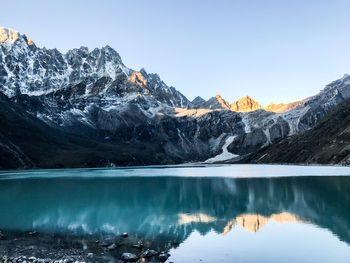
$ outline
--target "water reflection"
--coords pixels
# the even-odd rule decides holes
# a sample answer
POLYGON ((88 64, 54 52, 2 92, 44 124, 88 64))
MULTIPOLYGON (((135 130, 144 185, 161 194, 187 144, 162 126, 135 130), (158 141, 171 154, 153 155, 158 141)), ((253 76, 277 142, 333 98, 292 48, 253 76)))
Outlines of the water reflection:
POLYGON ((29 230, 97 234, 116 234, 126 232, 151 238, 162 237, 182 243, 194 230, 204 234, 213 231, 225 235, 238 225, 250 232, 256 232, 263 228, 268 222, 273 221, 281 224, 285 222, 310 223, 322 228, 326 228, 350 245, 350 177, 300 177, 244 179, 232 178, 141 177, 115 178, 72 178, 0 180, 0 228, 21 231, 29 230))

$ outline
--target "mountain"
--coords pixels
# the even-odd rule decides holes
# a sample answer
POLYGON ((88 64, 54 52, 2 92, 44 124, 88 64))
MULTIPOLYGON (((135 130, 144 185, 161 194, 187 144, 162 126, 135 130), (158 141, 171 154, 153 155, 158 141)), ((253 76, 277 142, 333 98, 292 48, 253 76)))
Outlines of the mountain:
POLYGON ((84 167, 111 166, 115 164, 124 165, 149 164, 155 164, 162 163, 166 158, 163 151, 156 143, 132 144, 125 144, 120 142, 108 143, 102 140, 84 136, 77 136, 49 126, 36 117, 29 114, 17 104, 11 101, 4 95, 0 93, 0 169, 33 168, 51 168, 84 167))
POLYGON ((286 104, 282 103, 278 104, 274 104, 272 101, 270 104, 263 108, 264 110, 278 113, 285 112, 293 109, 293 106, 298 105, 298 102, 293 102, 286 104))
POLYGON ((246 96, 234 102, 230 105, 230 109, 233 111, 240 112, 249 112, 264 108, 258 103, 248 96, 246 96))
POLYGON ((206 102, 205 101, 202 97, 198 96, 196 98, 191 101, 191 102, 194 107, 198 107, 202 104, 206 102))
MULTIPOLYGON (((50 127, 50 134, 59 134, 57 138, 79 138, 85 142, 75 141, 76 148, 83 147, 85 154, 83 159, 77 158, 74 163, 66 159, 58 164, 52 161, 44 163, 45 155, 41 152, 27 154, 30 148, 21 147, 17 137, 10 140, 38 167, 104 166, 112 164, 119 165, 193 162, 204 161, 226 152, 241 157, 260 150, 284 138, 312 128, 332 109, 350 95, 350 77, 346 75, 342 78, 328 85, 317 95, 293 103, 277 106, 278 110, 266 110, 251 98, 245 97, 237 102, 234 111, 228 101, 218 95, 206 101, 198 97, 191 102, 175 88, 164 83, 158 74, 149 73, 144 69, 136 71, 125 66, 119 54, 112 48, 108 46, 91 50, 85 47, 70 50, 64 55, 56 49, 40 48, 28 37, 10 29, 0 28, 0 90, 8 99, 9 107, 17 107, 16 113, 28 116, 44 127, 50 127), (101 153, 95 158, 94 149, 93 145, 98 145, 101 153), (107 146, 109 154, 102 154, 107 146)), ((59 158, 52 153, 51 159, 59 158)), ((0 133, 6 132, 2 125, 0 133)), ((17 167, 24 166, 19 161, 17 167)))
POLYGON ((326 115, 316 126, 306 131, 284 139, 272 145, 266 149, 261 150, 246 159, 245 161, 261 163, 313 163, 350 165, 350 99, 347 99, 326 115))
POLYGON ((214 97, 211 97, 210 99, 206 101, 201 98, 203 100, 200 100, 196 98, 197 100, 194 103, 194 107, 196 108, 213 109, 228 110, 230 109, 230 105, 228 101, 223 98, 222 98, 220 94, 218 94, 214 97))

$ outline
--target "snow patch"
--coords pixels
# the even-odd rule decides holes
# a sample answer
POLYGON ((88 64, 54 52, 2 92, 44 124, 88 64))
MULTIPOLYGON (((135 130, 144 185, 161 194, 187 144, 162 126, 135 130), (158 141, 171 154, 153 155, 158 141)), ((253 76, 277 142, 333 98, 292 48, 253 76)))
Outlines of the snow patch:
POLYGON ((222 151, 224 151, 220 154, 205 161, 205 163, 211 163, 219 161, 223 161, 231 159, 239 156, 240 155, 233 154, 229 152, 228 151, 227 149, 228 147, 234 140, 237 136, 229 136, 226 140, 224 146, 223 144, 222 151))
POLYGON ((249 118, 249 114, 243 114, 242 121, 245 126, 244 127, 245 133, 250 133, 251 131, 251 127, 249 123, 249 119, 247 118, 249 118))

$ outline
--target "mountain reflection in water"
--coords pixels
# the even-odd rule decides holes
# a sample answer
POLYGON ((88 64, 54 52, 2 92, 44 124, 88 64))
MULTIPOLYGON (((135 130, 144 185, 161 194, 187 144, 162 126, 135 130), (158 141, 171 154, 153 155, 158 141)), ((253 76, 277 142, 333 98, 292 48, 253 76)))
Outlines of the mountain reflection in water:
POLYGON ((82 178, 31 178, 16 180, 0 180, 0 228, 9 230, 22 231, 34 230, 49 232, 68 232, 74 234, 115 234, 126 232, 152 238, 161 236, 182 243, 195 229, 204 235, 212 230, 218 233, 226 234, 237 225, 251 232, 259 231, 270 219, 279 223, 288 222, 306 222, 329 230, 345 242, 350 243, 350 177, 316 177, 254 178, 249 179, 231 178, 154 177, 82 178))

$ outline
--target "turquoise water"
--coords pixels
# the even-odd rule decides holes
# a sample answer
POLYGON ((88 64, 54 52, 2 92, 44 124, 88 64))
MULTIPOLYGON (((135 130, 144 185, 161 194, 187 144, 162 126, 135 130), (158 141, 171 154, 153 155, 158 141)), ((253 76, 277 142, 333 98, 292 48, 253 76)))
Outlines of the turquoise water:
POLYGON ((159 239, 165 242, 177 242, 179 246, 170 248, 170 261, 179 262, 239 262, 349 262, 350 254, 350 176, 350 168, 344 167, 253 165, 219 166, 154 167, 146 168, 53 170, 0 172, 0 229, 15 231, 34 231, 53 233, 63 233, 73 235, 115 235, 125 232, 148 239, 159 239))

